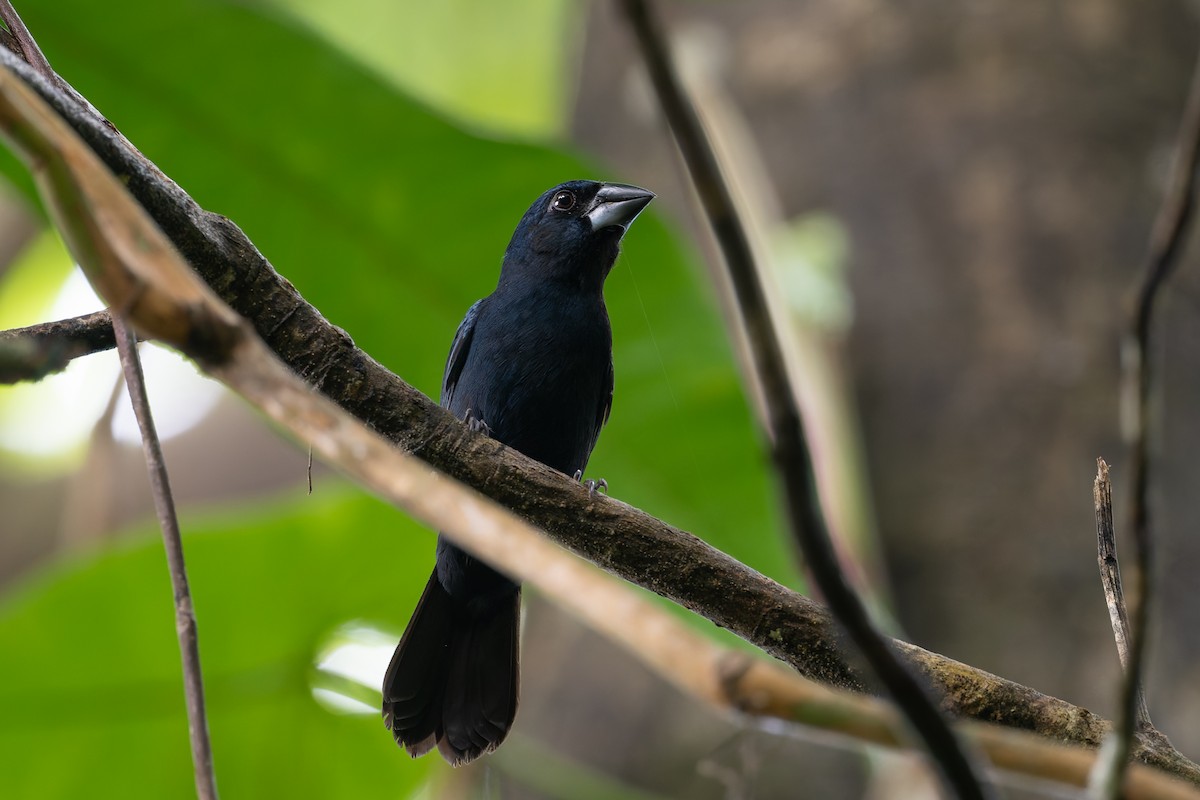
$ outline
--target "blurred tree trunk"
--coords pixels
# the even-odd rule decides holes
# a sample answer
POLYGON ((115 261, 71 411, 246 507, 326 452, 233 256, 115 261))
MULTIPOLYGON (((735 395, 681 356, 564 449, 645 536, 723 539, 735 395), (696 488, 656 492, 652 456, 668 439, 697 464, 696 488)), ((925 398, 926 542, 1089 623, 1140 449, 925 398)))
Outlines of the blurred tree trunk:
MULTIPOLYGON (((1117 663, 1096 570, 1090 487, 1097 455, 1114 464, 1118 526, 1123 521, 1125 452, 1118 435, 1118 334, 1157 203, 1197 47, 1197 17, 1187 4, 1118 2, 1011 4, 988 0, 968 4, 822 1, 669 5, 667 19, 677 33, 704 26, 723 44, 727 87, 747 116, 789 215, 825 209, 849 228, 855 319, 845 354, 855 379, 877 511, 903 624, 916 642, 1111 715, 1117 663)), ((1200 608, 1191 590, 1200 560, 1199 515, 1187 501, 1200 473, 1189 454, 1200 447, 1200 284, 1187 257, 1163 308, 1157 514, 1164 597, 1152 649, 1148 700, 1157 723, 1186 752, 1200 751, 1200 732, 1187 722, 1200 717, 1200 608)), ((667 137, 640 100, 637 57, 608 4, 594 5, 573 132, 581 144, 674 198, 676 218, 694 222, 667 137), (613 64, 626 65, 626 80, 612 80, 613 64)))

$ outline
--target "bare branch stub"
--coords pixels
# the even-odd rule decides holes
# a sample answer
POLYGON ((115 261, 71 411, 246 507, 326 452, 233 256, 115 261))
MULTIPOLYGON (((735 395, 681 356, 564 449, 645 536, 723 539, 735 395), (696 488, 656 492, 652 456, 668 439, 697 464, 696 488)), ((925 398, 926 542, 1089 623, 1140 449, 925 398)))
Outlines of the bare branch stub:
MULTIPOLYGON (((1097 474, 1093 487, 1097 534, 1098 564, 1119 659, 1123 669, 1127 671, 1130 657, 1129 651, 1130 631, 1116 548, 1115 528, 1113 520, 1111 484, 1109 477, 1109 466, 1100 457, 1097 461, 1097 474)), ((1138 704, 1136 721, 1137 731, 1145 732, 1153 727, 1140 685, 1137 690, 1138 704)))

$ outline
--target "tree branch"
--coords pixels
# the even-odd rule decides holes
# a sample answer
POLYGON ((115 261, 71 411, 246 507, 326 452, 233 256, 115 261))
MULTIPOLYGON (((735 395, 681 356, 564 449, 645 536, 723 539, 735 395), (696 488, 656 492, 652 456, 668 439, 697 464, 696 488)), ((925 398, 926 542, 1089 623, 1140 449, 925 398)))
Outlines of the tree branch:
POLYGON ((625 0, 621 6, 638 42, 658 98, 723 255, 741 313, 764 402, 772 457, 781 482, 792 531, 799 543, 812 576, 837 621, 843 625, 873 671, 922 740, 940 769, 944 781, 961 799, 987 797, 974 762, 936 706, 927 689, 904 664, 885 636, 876 628, 861 598, 842 572, 820 506, 806 434, 787 374, 783 352, 777 337, 746 231, 697 112, 676 73, 661 25, 652 12, 648 0, 625 0))
MULTIPOLYGON (((326 398, 319 395, 276 358, 250 328, 202 284, 145 213, 125 192, 106 193, 98 184, 117 187, 114 177, 60 124, 42 132, 62 138, 55 150, 69 153, 71 183, 40 181, 53 209, 87 208, 96 197, 107 197, 103 224, 68 226, 66 238, 97 287, 119 293, 106 298, 118 307, 134 309, 132 320, 152 336, 173 337, 178 329, 160 313, 165 305, 200 329, 221 332, 212 339, 229 343, 217 360, 207 360, 206 369, 320 452, 332 464, 480 556, 544 591, 566 609, 627 647, 674 684, 718 709, 798 721, 893 747, 901 741, 894 709, 878 700, 819 686, 776 663, 723 649, 615 579, 563 551, 510 512, 404 454, 326 398), (81 234, 92 238, 86 247, 78 238, 81 234)), ((1036 776, 1079 784, 1093 755, 1051 744, 1033 735, 975 723, 967 729, 1006 768, 1036 776)), ((167 545, 182 609, 189 609, 176 524, 131 335, 118 314, 113 321, 153 469, 164 531, 174 531, 167 545)), ((1198 798, 1200 793, 1141 766, 1132 774, 1132 798, 1198 798)), ((586 507, 613 502, 572 482, 573 503, 586 507)), ((195 629, 190 614, 183 614, 181 634, 195 629)), ((190 343, 192 356, 212 356, 202 345, 190 343)), ((458 424, 460 434, 482 438, 458 424)), ((198 660, 192 673, 199 688, 198 660)), ((216 789, 200 787, 204 798, 216 789)), ((211 763, 211 754, 195 763, 211 763)))
POLYGON ((17 329, 0 331, 0 384, 11 384, 23 381, 36 381, 61 370, 74 358, 114 348, 115 340, 109 312, 105 310, 84 316, 17 329))
MULTIPOLYGON (((547 532, 555 541, 601 567, 695 611, 797 669, 801 674, 831 685, 862 692, 868 690, 860 674, 840 657, 837 632, 825 609, 734 560, 691 535, 612 498, 588 505, 578 483, 485 437, 472 435, 458 421, 353 345, 349 336, 328 322, 279 275, 231 221, 205 211, 101 119, 74 103, 7 50, 0 49, 0 88, 15 92, 13 75, 43 98, 80 136, 125 185, 205 282, 252 326, 284 363, 369 427, 434 468, 474 488, 547 532)), ((912 645, 896 642, 910 664, 934 686, 948 712, 1002 724, 1095 748, 1109 724, 1089 711, 912 645)), ((205 324, 171 330, 170 339, 203 364, 222 360, 233 347, 205 324)), ((1145 739, 1137 750, 1138 758, 1200 786, 1200 768, 1169 747, 1145 739)))

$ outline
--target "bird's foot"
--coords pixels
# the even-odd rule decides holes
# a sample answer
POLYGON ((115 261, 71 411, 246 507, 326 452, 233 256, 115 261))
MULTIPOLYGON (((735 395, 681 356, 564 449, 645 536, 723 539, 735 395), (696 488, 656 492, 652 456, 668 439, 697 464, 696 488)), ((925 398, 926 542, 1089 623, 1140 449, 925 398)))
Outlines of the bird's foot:
POLYGON ((491 436, 492 430, 490 426, 480 418, 476 417, 471 409, 468 409, 464 417, 464 421, 470 430, 482 433, 487 436, 491 436))
POLYGON ((604 479, 590 479, 584 480, 582 470, 577 470, 573 476, 574 480, 578 481, 588 489, 590 495, 595 495, 598 493, 608 495, 608 482, 604 479))

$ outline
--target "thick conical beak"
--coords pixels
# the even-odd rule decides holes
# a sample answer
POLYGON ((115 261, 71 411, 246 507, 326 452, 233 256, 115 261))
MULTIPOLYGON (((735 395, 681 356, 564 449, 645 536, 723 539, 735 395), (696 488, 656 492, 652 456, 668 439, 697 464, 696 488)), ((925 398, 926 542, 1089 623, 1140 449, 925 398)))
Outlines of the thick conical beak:
POLYGON ((603 184, 593 200, 592 207, 584 214, 591 224, 592 230, 596 231, 609 227, 620 227, 624 232, 633 221, 655 196, 652 192, 635 186, 622 184, 603 184))

